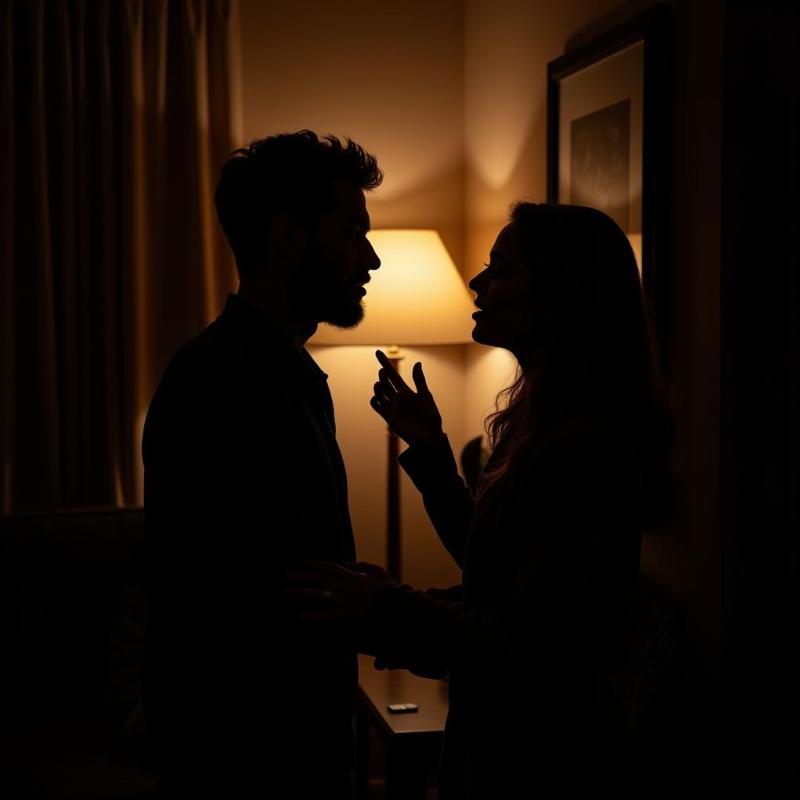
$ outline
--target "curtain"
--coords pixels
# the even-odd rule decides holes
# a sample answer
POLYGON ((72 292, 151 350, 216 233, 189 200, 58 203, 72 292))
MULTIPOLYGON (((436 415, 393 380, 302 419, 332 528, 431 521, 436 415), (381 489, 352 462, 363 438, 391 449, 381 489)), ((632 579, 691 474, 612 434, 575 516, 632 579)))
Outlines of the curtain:
POLYGON ((141 503, 140 435, 143 417, 162 370, 178 346, 214 318, 235 282, 235 269, 213 212, 213 192, 219 167, 238 141, 238 20, 235 0, 0 0, 0 440, 2 512, 141 503))

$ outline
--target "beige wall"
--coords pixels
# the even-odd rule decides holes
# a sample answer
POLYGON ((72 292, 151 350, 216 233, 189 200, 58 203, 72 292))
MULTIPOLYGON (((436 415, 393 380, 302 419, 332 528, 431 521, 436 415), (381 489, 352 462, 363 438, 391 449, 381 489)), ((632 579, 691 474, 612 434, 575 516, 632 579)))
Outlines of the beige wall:
POLYGON ((323 134, 349 136, 377 155, 386 175, 383 186, 373 194, 369 205, 374 227, 406 227, 424 225, 438 229, 457 265, 462 264, 463 143, 462 120, 463 96, 463 13, 461 0, 387 0, 349 0, 340 4, 318 0, 240 0, 242 39, 242 80, 243 136, 247 140, 278 132, 309 128, 323 134))

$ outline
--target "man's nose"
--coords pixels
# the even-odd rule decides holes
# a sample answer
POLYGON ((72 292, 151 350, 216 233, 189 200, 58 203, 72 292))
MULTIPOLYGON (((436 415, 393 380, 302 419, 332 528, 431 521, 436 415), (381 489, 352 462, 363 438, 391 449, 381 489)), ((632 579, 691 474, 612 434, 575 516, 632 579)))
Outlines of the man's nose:
POLYGON ((371 243, 367 240, 368 253, 367 254, 367 270, 375 270, 381 267, 381 261, 373 247, 371 243))

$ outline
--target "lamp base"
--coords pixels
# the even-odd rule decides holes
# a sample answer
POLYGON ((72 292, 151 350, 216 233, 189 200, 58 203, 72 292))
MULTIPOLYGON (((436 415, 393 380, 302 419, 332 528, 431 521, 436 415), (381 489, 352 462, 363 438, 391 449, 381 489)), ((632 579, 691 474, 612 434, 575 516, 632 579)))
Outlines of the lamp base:
MULTIPOLYGON (((399 464, 397 460, 399 453, 399 437, 388 427, 387 450, 387 571, 396 581, 401 582, 401 509, 399 464)), ((399 347, 394 345, 387 348, 387 355, 392 365, 399 373, 400 369, 400 363, 403 358, 399 347)))

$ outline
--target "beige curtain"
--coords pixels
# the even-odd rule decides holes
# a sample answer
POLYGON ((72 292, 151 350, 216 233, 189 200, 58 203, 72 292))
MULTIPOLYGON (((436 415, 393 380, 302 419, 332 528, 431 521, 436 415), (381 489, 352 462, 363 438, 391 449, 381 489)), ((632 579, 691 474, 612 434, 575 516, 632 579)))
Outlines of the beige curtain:
POLYGON ((3 511, 140 503, 140 438, 142 417, 165 364, 177 347, 214 317, 235 282, 235 271, 214 215, 212 195, 219 167, 239 138, 235 129, 238 36, 236 0, 0 0, 0 396, 3 511))

